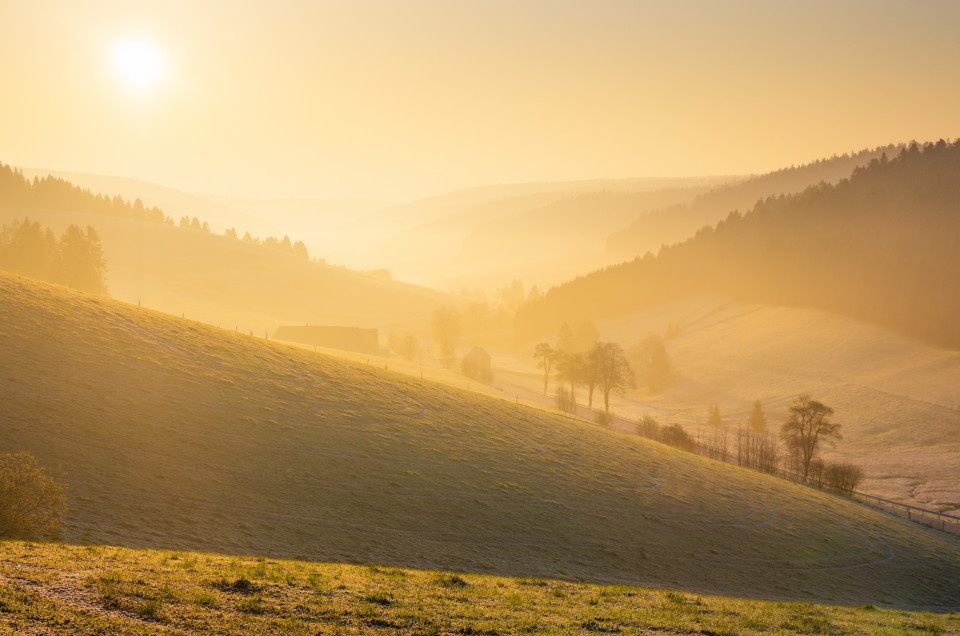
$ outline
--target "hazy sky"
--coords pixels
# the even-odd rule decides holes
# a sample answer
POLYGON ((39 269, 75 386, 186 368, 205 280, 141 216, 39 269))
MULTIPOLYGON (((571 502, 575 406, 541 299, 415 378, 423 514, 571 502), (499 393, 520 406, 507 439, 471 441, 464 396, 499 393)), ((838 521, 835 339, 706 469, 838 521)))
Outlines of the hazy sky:
POLYGON ((166 0, 162 2, 2 0, 0 4, 0 161, 27 166, 138 177, 187 190, 268 197, 299 196, 404 199, 484 183, 607 177, 672 176, 758 172, 888 142, 960 137, 960 1, 744 0, 740 1, 386 0, 227 2, 166 0), (119 48, 134 60, 117 60, 119 48))

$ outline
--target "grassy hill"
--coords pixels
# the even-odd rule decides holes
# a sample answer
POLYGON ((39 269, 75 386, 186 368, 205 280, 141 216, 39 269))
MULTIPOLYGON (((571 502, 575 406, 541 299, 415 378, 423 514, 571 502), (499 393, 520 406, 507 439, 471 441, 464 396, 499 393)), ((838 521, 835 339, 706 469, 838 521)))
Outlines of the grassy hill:
POLYGON ((831 495, 699 458, 667 447, 509 403, 226 331, 14 276, 0 275, 0 403, 4 404, 0 448, 31 451, 44 463, 62 465, 69 478, 71 511, 63 538, 76 543, 184 549, 603 582, 640 584, 738 596, 940 608, 960 606, 960 545, 956 539, 831 495))
POLYGON ((318 634, 372 633, 437 634, 595 633, 804 634, 952 634, 960 632, 960 614, 883 610, 869 604, 855 608, 799 602, 756 601, 623 586, 599 586, 565 581, 437 572, 403 568, 367 567, 186 552, 136 550, 98 546, 41 545, 7 542, 0 544, 0 629, 14 633, 109 634, 318 634))

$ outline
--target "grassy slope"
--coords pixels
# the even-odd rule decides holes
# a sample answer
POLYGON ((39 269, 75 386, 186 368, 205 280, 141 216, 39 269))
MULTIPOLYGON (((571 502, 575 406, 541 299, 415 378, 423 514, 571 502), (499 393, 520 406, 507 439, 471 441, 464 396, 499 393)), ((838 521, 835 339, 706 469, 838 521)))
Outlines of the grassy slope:
POLYGON ((0 632, 78 634, 100 633, 123 634, 269 634, 403 633, 408 634, 606 633, 801 634, 960 634, 960 614, 935 614, 876 609, 873 605, 851 608, 796 602, 764 602, 627 587, 598 586, 554 580, 505 578, 478 574, 456 575, 418 570, 231 557, 209 554, 7 542, 0 545, 0 632))
POLYGON ((0 224, 28 216, 59 234, 70 224, 93 225, 101 236, 107 267, 107 288, 112 297, 171 313, 262 335, 282 324, 336 324, 352 326, 378 327, 400 321, 427 320, 431 311, 442 304, 456 304, 449 296, 426 288, 390 281, 346 269, 310 263, 276 249, 264 248, 213 234, 168 227, 163 225, 75 212, 0 207, 0 224))
POLYGON ((666 447, 470 393, 256 339, 4 274, 0 279, 0 395, 3 412, 0 448, 30 450, 45 463, 62 464, 69 476, 72 509, 64 538, 72 541, 266 555, 654 585, 733 595, 937 607, 960 605, 960 544, 953 538, 833 496, 685 454, 666 447))

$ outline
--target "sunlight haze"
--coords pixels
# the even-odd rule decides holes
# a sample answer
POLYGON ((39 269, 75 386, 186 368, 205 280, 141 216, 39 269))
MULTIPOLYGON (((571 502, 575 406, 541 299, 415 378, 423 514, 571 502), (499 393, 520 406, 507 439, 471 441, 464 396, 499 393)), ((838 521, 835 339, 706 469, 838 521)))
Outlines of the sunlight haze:
POLYGON ((0 0, 0 633, 73 635, 462 634, 960 635, 960 0, 163 0, 0 0))
POLYGON ((948 1, 736 2, 351 2, 169 2, 145 5, 114 1, 68 2, 11 0, 0 5, 0 71, 5 81, 0 143, 6 161, 19 165, 142 178, 188 191, 266 198, 281 196, 346 197, 400 201, 485 183, 647 176, 685 176, 756 173, 891 141, 959 134, 960 87, 951 81, 960 52, 960 4, 948 1), (127 81, 119 79, 110 56, 129 37, 136 37, 127 81))

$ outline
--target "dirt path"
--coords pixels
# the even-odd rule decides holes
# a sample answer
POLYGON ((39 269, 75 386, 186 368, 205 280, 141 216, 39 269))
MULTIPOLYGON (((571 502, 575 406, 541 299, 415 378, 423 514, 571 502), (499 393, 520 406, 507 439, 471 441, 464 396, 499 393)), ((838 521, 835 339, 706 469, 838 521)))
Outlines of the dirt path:
MULTIPOLYGON (((84 581, 95 572, 66 571, 57 573, 59 579, 56 584, 45 584, 19 577, 12 577, 0 573, 0 583, 36 593, 45 598, 83 613, 104 616, 171 634, 186 634, 188 633, 144 618, 134 613, 105 608, 91 599, 89 593, 85 590, 84 581)), ((15 567, 22 570, 30 566, 26 564, 6 561, 3 565, 15 567)))

